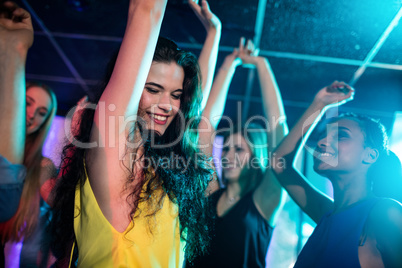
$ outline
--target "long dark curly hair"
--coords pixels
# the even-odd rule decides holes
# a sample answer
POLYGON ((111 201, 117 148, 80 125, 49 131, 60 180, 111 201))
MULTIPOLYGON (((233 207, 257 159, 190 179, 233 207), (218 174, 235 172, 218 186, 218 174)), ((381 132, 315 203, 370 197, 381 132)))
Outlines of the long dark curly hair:
MULTIPOLYGON (((200 86, 201 80, 200 71, 196 57, 191 53, 182 50, 171 40, 160 37, 156 46, 153 62, 168 63, 175 62, 184 69, 183 93, 181 97, 180 109, 182 116, 176 116, 162 136, 158 136, 154 133, 141 128, 141 124, 137 122, 134 129, 142 134, 148 132, 147 138, 143 140, 144 153, 136 158, 131 167, 125 167, 131 171, 127 179, 128 186, 134 179, 138 179, 138 172, 142 172, 142 181, 135 186, 127 199, 128 202, 134 202, 131 216, 133 220, 140 215, 147 218, 151 221, 154 215, 160 210, 163 199, 167 196, 170 200, 178 205, 181 238, 186 241, 185 253, 187 258, 191 259, 195 256, 205 252, 209 241, 209 229, 211 225, 211 207, 205 193, 207 186, 213 175, 209 159, 197 149, 198 134, 196 130, 199 122, 200 105, 202 96, 200 86), (154 208, 144 215, 136 209, 140 202, 146 202, 147 207, 154 208), (136 170, 135 162, 143 159, 152 159, 140 170, 136 170), (158 187, 164 190, 162 195, 156 200, 149 198, 158 187), (161 148, 164 146, 154 146, 173 143, 169 148, 161 148), (166 159, 174 160, 166 166, 166 159), (178 136, 183 138, 174 143, 178 136), (180 161, 174 162, 175 158, 180 161)), ((57 266, 62 266, 69 261, 71 246, 75 239, 73 227, 75 190, 78 183, 83 185, 86 179, 84 165, 85 149, 69 144, 63 149, 63 159, 61 165, 60 181, 55 189, 54 196, 53 217, 50 225, 52 236, 51 246, 53 253, 58 259, 57 266)), ((89 142, 95 109, 85 109, 82 113, 79 132, 74 138, 81 142, 89 142)), ((111 75, 117 55, 116 55, 109 64, 105 77, 98 95, 89 100, 96 104, 111 75)), ((77 259, 77 251, 72 258, 77 259)))

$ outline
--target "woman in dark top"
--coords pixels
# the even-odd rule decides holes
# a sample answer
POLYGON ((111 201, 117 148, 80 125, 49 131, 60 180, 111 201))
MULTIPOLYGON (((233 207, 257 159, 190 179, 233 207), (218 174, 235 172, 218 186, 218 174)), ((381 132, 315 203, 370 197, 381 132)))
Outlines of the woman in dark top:
POLYGON ((385 128, 377 121, 371 118, 349 114, 333 118, 325 128, 326 133, 320 135, 314 151, 314 170, 330 180, 334 189, 334 201, 313 187, 292 164, 304 146, 317 122, 328 108, 347 102, 353 98, 353 89, 341 82, 336 82, 320 90, 312 103, 292 130, 275 151, 274 157, 286 159, 286 165, 274 167, 278 180, 298 205, 318 224, 299 256, 294 267, 402 267, 402 205, 395 200, 387 197, 400 198, 401 192, 401 165, 396 156, 388 151, 385 128), (389 192, 385 186, 392 176, 384 173, 388 170, 394 175, 398 175, 399 179, 392 182, 389 192), (393 163, 393 168, 386 168, 383 164, 388 164, 393 163))
MULTIPOLYGON (((254 49, 251 41, 244 47, 244 40, 242 37, 239 48, 227 56, 216 77, 205 109, 203 113, 204 119, 200 124, 200 145, 211 145, 212 133, 217 127, 222 115, 230 82, 237 66, 241 64, 250 64, 256 67, 261 86, 265 113, 268 120, 261 117, 266 125, 262 127, 253 123, 249 119, 244 128, 232 128, 226 133, 221 162, 224 188, 214 193, 211 197, 215 210, 214 209, 216 219, 210 248, 208 254, 198 258, 193 263, 187 263, 187 267, 265 267, 265 260, 273 228, 282 206, 284 194, 269 167, 270 163, 270 152, 287 133, 287 127, 280 93, 267 59, 253 55, 254 49)), ((206 146, 206 150, 211 150, 213 146, 206 146)))
MULTIPOLYGON (((233 147, 226 146, 223 150, 222 163, 226 158, 228 163, 223 163, 223 179, 226 187, 215 192, 211 195, 212 205, 214 209, 215 223, 212 229, 213 233, 208 255, 199 258, 186 267, 265 267, 265 260, 275 222, 275 218, 281 208, 281 188, 277 186, 273 180, 264 183, 272 185, 264 189, 271 198, 272 206, 267 212, 271 212, 271 218, 266 218, 255 199, 256 193, 260 192, 258 185, 264 180, 269 180, 258 162, 263 157, 262 152, 265 148, 258 152, 252 151, 240 132, 226 137, 225 143, 234 143, 233 147), (254 158, 254 168, 252 167, 251 158, 254 158), (235 191, 239 194, 231 196, 235 191), (233 163, 237 161, 242 163, 233 163)), ((266 141, 266 131, 258 125, 252 125, 247 129, 260 130, 261 132, 254 133, 248 137, 251 143, 259 138, 266 141)))

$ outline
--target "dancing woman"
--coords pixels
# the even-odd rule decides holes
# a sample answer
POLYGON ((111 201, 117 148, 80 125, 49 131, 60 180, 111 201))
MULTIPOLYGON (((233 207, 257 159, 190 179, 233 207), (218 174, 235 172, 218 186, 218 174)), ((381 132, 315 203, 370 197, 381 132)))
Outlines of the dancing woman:
POLYGON ((253 45, 250 40, 246 47, 242 38, 238 49, 226 57, 216 76, 207 105, 203 113, 204 120, 200 122, 200 140, 206 151, 211 155, 214 135, 224 110, 228 89, 236 68, 241 64, 251 65, 257 69, 259 81, 261 85, 264 109, 267 119, 265 127, 252 123, 242 127, 230 128, 224 136, 224 145, 222 153, 222 177, 225 188, 219 190, 210 196, 215 218, 215 226, 212 234, 211 247, 206 255, 200 256, 192 262, 187 262, 185 267, 265 267, 265 260, 273 229, 284 200, 284 193, 269 167, 269 156, 276 145, 287 133, 287 126, 281 96, 271 68, 267 59, 255 55, 253 45))
MULTIPOLYGON (((373 178, 372 174, 373 170, 384 167, 382 163, 387 163, 390 156, 388 150, 386 133, 384 127, 372 118, 347 114, 332 119, 327 127, 327 132, 320 135, 314 150, 314 170, 331 181, 334 191, 334 196, 333 200, 316 189, 308 181, 295 167, 294 162, 320 118, 328 108, 342 104, 352 99, 354 90, 342 82, 334 82, 333 84, 320 90, 315 97, 312 103, 292 130, 275 151, 275 159, 285 159, 285 165, 273 167, 278 180, 301 209, 318 224, 311 236, 298 257, 295 267, 402 267, 402 206, 383 190, 381 197, 376 197, 374 193, 390 178, 384 177, 373 178)), ((393 168, 394 172, 400 174, 401 167, 400 162, 396 161, 397 165, 393 168)))
POLYGON ((63 173, 55 192, 52 228, 54 236, 53 251, 58 258, 57 265, 62 266, 69 262, 82 267, 100 266, 105 267, 125 266, 132 267, 181 267, 185 254, 190 258, 205 251, 208 240, 208 203, 204 193, 214 171, 209 168, 208 159, 197 150, 197 122, 202 94, 200 72, 197 60, 192 54, 179 49, 173 41, 158 36, 167 1, 157 0, 131 0, 127 27, 117 59, 113 61, 100 98, 89 101, 97 104, 95 109, 86 108, 83 112, 76 141, 66 147, 63 162, 63 173))

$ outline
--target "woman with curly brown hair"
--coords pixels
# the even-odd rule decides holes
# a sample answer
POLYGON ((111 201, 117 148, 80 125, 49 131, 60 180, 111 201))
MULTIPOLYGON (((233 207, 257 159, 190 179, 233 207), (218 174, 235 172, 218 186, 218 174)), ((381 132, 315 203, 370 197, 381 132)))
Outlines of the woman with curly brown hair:
POLYGON ((52 225, 53 235, 52 249, 58 260, 57 265, 62 266, 68 263, 84 267, 100 266, 105 267, 181 267, 185 254, 189 259, 205 251, 208 241, 208 202, 205 191, 213 173, 208 160, 197 148, 197 126, 202 96, 200 69, 195 56, 182 50, 171 40, 164 38, 157 38, 167 1, 157 0, 131 0, 127 28, 117 58, 112 60, 99 96, 88 101, 97 105, 88 105, 82 113, 78 132, 73 143, 65 147, 61 180, 57 185, 54 200, 52 225))

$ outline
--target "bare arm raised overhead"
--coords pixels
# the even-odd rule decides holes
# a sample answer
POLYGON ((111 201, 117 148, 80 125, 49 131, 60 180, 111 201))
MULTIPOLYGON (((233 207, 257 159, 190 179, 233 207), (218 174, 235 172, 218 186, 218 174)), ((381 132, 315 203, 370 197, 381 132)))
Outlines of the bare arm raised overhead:
MULTIPOLYGON (((268 157, 270 158, 274 149, 287 134, 288 130, 281 94, 271 67, 267 58, 258 56, 257 57, 253 43, 249 40, 246 46, 240 48, 239 58, 241 59, 243 64, 252 65, 256 67, 262 93, 263 107, 266 119, 267 136, 268 144, 264 145, 268 151, 268 157)), ((269 222, 271 226, 275 226, 276 220, 282 208, 286 196, 284 191, 276 179, 274 174, 269 166, 265 171, 263 179, 255 191, 253 198, 260 212, 269 222)))
MULTIPOLYGON (((241 64, 241 61, 238 57, 238 49, 235 49, 232 53, 227 56, 219 69, 217 74, 214 80, 210 94, 208 96, 205 108, 202 113, 202 119, 199 125, 199 130, 200 144, 205 147, 204 152, 212 156, 212 149, 213 141, 217 127, 222 117, 226 102, 228 92, 230 84, 237 66, 241 64)), ((240 43, 244 43, 244 39, 240 39, 240 43)))
POLYGON ((0 134, 1 138, 0 147, 0 213, 0 222, 7 221, 14 215, 18 208, 23 186, 23 182, 25 178, 25 170, 23 166, 26 132, 26 102, 25 79, 25 65, 27 53, 33 41, 33 31, 30 14, 12 2, 0 2, 0 111, 2 115, 0 121, 0 134))
POLYGON ((202 0, 200 5, 198 4, 198 0, 189 0, 189 5, 200 20, 208 33, 206 37, 200 54, 198 60, 200 66, 202 78, 202 84, 203 100, 201 106, 201 111, 205 108, 208 97, 211 90, 215 70, 221 34, 221 30, 222 26, 220 21, 218 17, 211 11, 208 3, 206 0, 202 0))
MULTIPOLYGON (((198 0, 189 0, 188 2, 190 6, 203 25, 207 33, 198 61, 200 67, 202 82, 202 96, 201 111, 205 108, 211 89, 214 76, 221 34, 221 29, 222 27, 221 22, 217 16, 212 12, 207 1, 205 0, 201 0, 201 6, 198 0)), ((207 189, 207 193, 213 192, 213 189, 218 189, 219 187, 216 180, 210 183, 209 189, 207 189)), ((202 150, 208 154, 212 154, 212 149, 208 146, 202 150)), ((203 128, 208 126, 204 126, 205 122, 200 124, 203 128)), ((213 165, 211 161, 211 169, 213 165)))
POLYGON ((0 123, 0 135, 2 138, 0 145, 0 154, 12 163, 19 164, 23 162, 24 153, 26 121, 25 80, 25 63, 28 50, 33 42, 33 31, 31 18, 29 13, 12 2, 5 2, 0 5, 0 70, 0 110, 2 115, 8 115, 1 118, 0 123))
POLYGON ((325 213, 332 209, 333 203, 331 199, 318 190, 308 182, 301 172, 295 168, 295 160, 303 149, 306 142, 314 128, 325 112, 331 107, 340 105, 353 99, 354 90, 344 83, 335 81, 333 84, 320 90, 315 97, 314 100, 290 132, 282 141, 273 154, 275 163, 283 163, 274 165, 273 169, 278 180, 292 198, 302 209, 306 213, 317 223, 325 213))
MULTIPOLYGON (((131 221, 127 211, 131 210, 122 193, 123 187, 126 182, 127 170, 120 164, 125 153, 126 143, 130 125, 124 123, 130 121, 131 127, 136 118, 140 100, 149 71, 166 6, 167 0, 131 0, 130 4, 126 29, 117 59, 110 79, 101 97, 95 113, 91 136, 91 142, 96 142, 97 146, 89 151, 87 155, 87 162, 90 181, 96 198, 103 213, 113 226, 119 230, 125 230, 125 226, 131 221)), ((131 166, 128 159, 122 163, 126 166, 131 166)))

